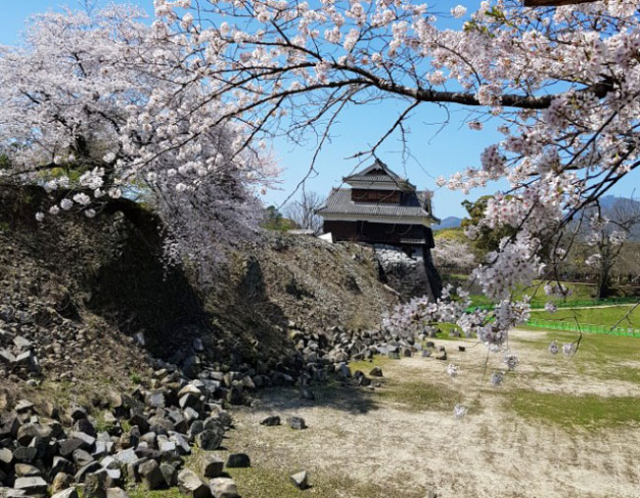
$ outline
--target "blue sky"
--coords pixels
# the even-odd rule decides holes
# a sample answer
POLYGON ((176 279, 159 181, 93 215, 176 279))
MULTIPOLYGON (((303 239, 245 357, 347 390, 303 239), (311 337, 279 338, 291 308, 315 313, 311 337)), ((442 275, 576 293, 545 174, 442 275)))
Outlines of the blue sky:
MULTIPOLYGON (((460 124, 467 115, 466 109, 451 107, 449 124, 438 132, 440 126, 432 123, 441 123, 446 117, 445 112, 436 105, 422 105, 413 115, 408 145, 413 157, 403 167, 400 154, 401 146, 397 139, 391 139, 379 153, 379 157, 398 173, 407 177, 420 188, 427 188, 435 191, 434 208, 436 216, 443 218, 447 216, 464 216, 465 212, 460 203, 465 197, 462 193, 436 188, 435 178, 440 175, 446 176, 469 166, 477 166, 481 152, 486 146, 499 140, 500 135, 488 124, 482 132, 475 132, 460 124)), ((331 144, 325 147, 317 163, 318 174, 307 181, 306 188, 326 195, 333 186, 338 186, 342 177, 350 173, 357 163, 346 158, 378 140, 398 108, 395 102, 381 103, 348 110, 334 129, 331 144)), ((314 150, 312 142, 303 147, 279 139, 274 145, 283 172, 279 189, 270 191, 265 199, 267 203, 279 204, 289 196, 308 170, 314 150)), ((62 5, 74 6, 79 4, 74 0, 24 0, 20 2, 0 0, 0 44, 13 44, 17 42, 25 20, 30 14, 58 8, 62 5)), ((636 171, 624 184, 614 188, 610 193, 621 196, 631 196, 635 188, 640 185, 640 171, 636 171)), ((472 9, 480 2, 461 0, 456 2, 440 1, 434 6, 446 11, 459 2, 472 9)), ((469 195, 470 200, 494 192, 504 185, 495 185, 483 190, 474 190, 469 195)), ((152 11, 152 0, 136 0, 128 2, 140 5, 148 11, 152 11)))

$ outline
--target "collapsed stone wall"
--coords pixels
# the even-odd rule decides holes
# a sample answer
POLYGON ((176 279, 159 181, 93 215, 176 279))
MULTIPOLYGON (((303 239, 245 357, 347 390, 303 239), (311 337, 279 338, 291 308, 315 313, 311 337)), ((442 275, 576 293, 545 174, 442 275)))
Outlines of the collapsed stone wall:
POLYGON ((0 305, 0 382, 10 375, 25 379, 42 373, 57 379, 93 377, 94 369, 86 366, 90 361, 100 366, 108 356, 114 378, 127 377, 136 361, 130 361, 128 347, 133 337, 140 337, 148 353, 177 364, 191 364, 202 352, 193 347, 195 338, 201 341, 208 359, 230 367, 265 359, 277 362, 292 352, 292 345, 285 334, 289 320, 319 329, 338 325, 355 329, 376 328, 382 316, 398 299, 379 282, 377 266, 372 249, 349 243, 331 244, 313 237, 265 233, 257 243, 239 249, 228 256, 216 286, 202 290, 188 268, 168 267, 162 259, 162 233, 159 220, 143 206, 124 199, 112 200, 95 220, 69 215, 50 217, 40 225, 34 217, 48 195, 41 187, 0 188, 0 305))
MULTIPOLYGON (((422 342, 398 337, 376 326, 382 313, 397 301, 378 280, 376 261, 372 249, 349 243, 330 244, 311 238, 268 236, 258 249, 237 254, 217 288, 199 293, 183 268, 165 269, 161 256, 162 241, 153 215, 130 201, 120 200, 94 220, 61 216, 39 227, 33 217, 45 194, 40 188, 0 191, 0 362, 0 498, 40 497, 77 498, 76 487, 84 486, 84 498, 126 498, 125 486, 144 482, 149 491, 177 486, 186 496, 238 497, 233 481, 220 475, 225 464, 208 452, 200 473, 208 482, 185 466, 193 444, 205 452, 218 449, 231 422, 226 406, 250 403, 256 388, 272 386, 298 387, 302 399, 313 400, 313 385, 332 378, 370 388, 374 382, 361 371, 351 373, 346 363, 382 353, 397 358, 422 350, 422 342)), ((424 285, 419 265, 390 252, 388 260, 400 260, 384 274, 403 280, 402 271, 423 295, 424 285)), ((236 460, 249 462, 246 454, 231 454, 225 467, 238 466, 236 460)), ((303 428, 304 421, 287 422, 293 428, 303 428)), ((430 357, 433 347, 421 353, 430 357)), ((435 359, 447 359, 443 351, 435 359)))

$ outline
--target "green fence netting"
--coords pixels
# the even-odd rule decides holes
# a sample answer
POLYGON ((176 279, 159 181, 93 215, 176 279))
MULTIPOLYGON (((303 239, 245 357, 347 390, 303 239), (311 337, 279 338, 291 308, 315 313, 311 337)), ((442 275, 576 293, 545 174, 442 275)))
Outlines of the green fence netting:
MULTIPOLYGON (((527 325, 531 327, 548 329, 549 330, 558 330, 622 336, 636 337, 640 338, 640 329, 620 327, 610 327, 601 325, 589 324, 578 324, 574 322, 567 322, 545 319, 531 319, 527 321, 527 325)), ((612 298, 600 300, 585 300, 556 303, 558 308, 571 308, 592 307, 631 304, 636 304, 639 298, 624 298, 612 298)), ((490 310, 494 308, 494 305, 485 305, 481 306, 471 307, 466 310, 471 313, 476 310, 490 310)), ((531 310, 544 309, 544 304, 535 303, 531 303, 531 310)))
MULTIPOLYGON (((589 300, 581 300, 562 302, 555 302, 557 308, 572 308, 605 306, 614 305, 635 304, 639 301, 637 297, 621 297, 619 298, 612 298, 596 300, 597 299, 589 300)), ((495 305, 483 305, 479 306, 471 306, 467 311, 471 312, 477 310, 489 310, 493 309, 495 305)), ((544 309, 546 302, 539 302, 535 301, 530 303, 530 308, 533 310, 537 310, 544 309)))
POLYGON ((577 324, 574 322, 563 322, 551 320, 531 319, 527 322, 528 326, 539 328, 543 328, 551 330, 559 330, 590 333, 636 337, 640 338, 640 329, 617 327, 614 328, 601 325, 587 324, 577 324))

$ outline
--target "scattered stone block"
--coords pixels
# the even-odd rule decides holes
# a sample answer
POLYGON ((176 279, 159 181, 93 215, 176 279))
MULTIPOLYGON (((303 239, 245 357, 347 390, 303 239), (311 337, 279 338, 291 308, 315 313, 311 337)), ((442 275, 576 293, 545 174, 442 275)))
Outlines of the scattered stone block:
POLYGON ((41 477, 22 477, 15 479, 14 488, 23 491, 25 495, 39 497, 43 497, 47 495, 47 484, 45 480, 41 477))
POLYGON ((34 410, 35 405, 31 402, 27 400, 23 399, 20 399, 16 404, 14 408, 17 414, 32 413, 36 410, 34 410))
POLYGON ((182 469, 177 477, 178 486, 181 493, 191 498, 210 498, 212 490, 200 478, 196 473, 189 469, 182 469))
POLYGON ((218 430, 207 429, 200 433, 196 437, 196 442, 200 448, 206 451, 210 451, 217 450, 221 446, 223 438, 224 431, 218 427, 218 430))
POLYGON ((70 417, 75 421, 85 418, 87 418, 87 411, 85 408, 78 405, 73 405, 75 406, 72 406, 69 412, 70 417))
POLYGON ((11 463, 13 459, 13 454, 10 449, 6 448, 0 448, 0 467, 3 467, 8 468, 11 463))
POLYGON ((159 489, 165 485, 164 477, 157 462, 154 460, 147 460, 139 465, 138 471, 142 480, 148 489, 151 490, 159 489))
POLYGON ((291 481, 296 488, 303 490, 309 488, 308 481, 308 475, 306 471, 302 471, 297 473, 290 476, 291 481))
POLYGON ((369 375, 373 377, 383 377, 383 372, 381 368, 377 366, 370 371, 369 375))
POLYGON ((89 464, 94 461, 94 458, 87 452, 81 449, 78 449, 73 452, 72 456, 73 460, 78 467, 82 467, 89 464))
POLYGON ((41 471, 36 467, 29 464, 19 463, 15 465, 14 470, 16 477, 30 477, 41 476, 41 471))
POLYGON ((300 417, 294 416, 287 418, 287 422, 292 429, 300 430, 308 428, 307 427, 307 426, 304 419, 300 417))
POLYGON ((247 454, 243 453, 235 453, 229 455, 226 464, 227 468, 246 468, 251 466, 250 458, 247 454))
POLYGON ((276 415, 277 416, 271 416, 267 417, 260 422, 261 425, 270 426, 277 426, 281 424, 281 421, 280 417, 276 415))
POLYGON ((58 492, 54 494, 53 494, 51 498, 78 498, 78 494, 75 488, 72 487, 58 492))
POLYGON ((72 438, 62 441, 59 446, 59 453, 61 457, 67 458, 72 457, 73 453, 78 449, 84 446, 84 441, 76 438, 72 438))
POLYGON ((214 498, 239 498, 238 492, 235 483, 231 478, 220 477, 210 480, 210 487, 211 493, 214 498))
POLYGON ((202 456, 200 463, 200 470, 201 474, 208 478, 213 478, 221 476, 223 472, 224 466, 224 461, 217 456, 212 454, 207 454, 202 456))
POLYGON ((69 488, 75 483, 73 476, 68 473, 62 472, 58 472, 55 476, 52 482, 51 488, 51 492, 54 494, 69 488))
POLYGON ((36 459, 37 453, 37 448, 30 446, 31 447, 20 446, 13 451, 13 460, 17 462, 26 463, 30 463, 36 459))
POLYGON ((172 465, 167 463, 162 463, 160 466, 160 470, 164 478, 165 484, 166 482, 167 487, 174 487, 177 483, 177 472, 176 468, 172 465))
POLYGON ((129 498, 127 493, 121 488, 108 488, 106 492, 106 498, 129 498))
POLYGON ((102 468, 98 462, 95 460, 82 467, 76 472, 75 477, 76 482, 83 482, 88 475, 98 471, 102 468))
POLYGON ((106 498, 106 489, 105 474, 100 472, 95 472, 97 473, 92 473, 86 476, 86 480, 85 485, 83 489, 83 498, 106 498))
POLYGON ((68 474, 72 474, 74 471, 74 465, 68 460, 64 458, 56 455, 53 459, 52 466, 50 470, 50 475, 55 476, 61 472, 68 474))
POLYGON ((136 463, 139 459, 135 452, 134 448, 129 448, 124 450, 123 450, 114 455, 115 460, 116 460, 123 465, 127 465, 136 463))

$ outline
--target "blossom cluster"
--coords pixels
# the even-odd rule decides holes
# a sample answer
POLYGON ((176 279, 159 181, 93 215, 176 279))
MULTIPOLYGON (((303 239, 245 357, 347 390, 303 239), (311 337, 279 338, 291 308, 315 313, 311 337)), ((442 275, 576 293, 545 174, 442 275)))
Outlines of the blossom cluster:
POLYGON ((434 301, 425 296, 412 299, 408 302, 397 305, 392 312, 383 318, 383 327, 396 335, 404 337, 413 336, 421 332, 426 328, 439 323, 454 323, 462 319, 460 326, 469 336, 472 332, 471 317, 475 317, 474 325, 483 319, 484 315, 469 314, 465 312, 471 305, 469 293, 460 288, 455 289, 450 284, 443 289, 441 297, 434 301))
POLYGON ((486 263, 473 270, 473 276, 482 287, 484 293, 489 297, 502 299, 507 298, 518 285, 529 286, 533 280, 541 275, 544 269, 544 265, 537 253, 540 244, 539 240, 528 235, 524 232, 520 232, 513 238, 506 237, 501 240, 499 250, 490 252, 486 257, 486 263))
POLYGON ((435 264, 437 268, 444 268, 448 267, 459 268, 472 268, 476 262, 473 252, 469 244, 455 240, 446 238, 442 238, 437 241, 436 246, 432 249, 431 253, 435 264))

